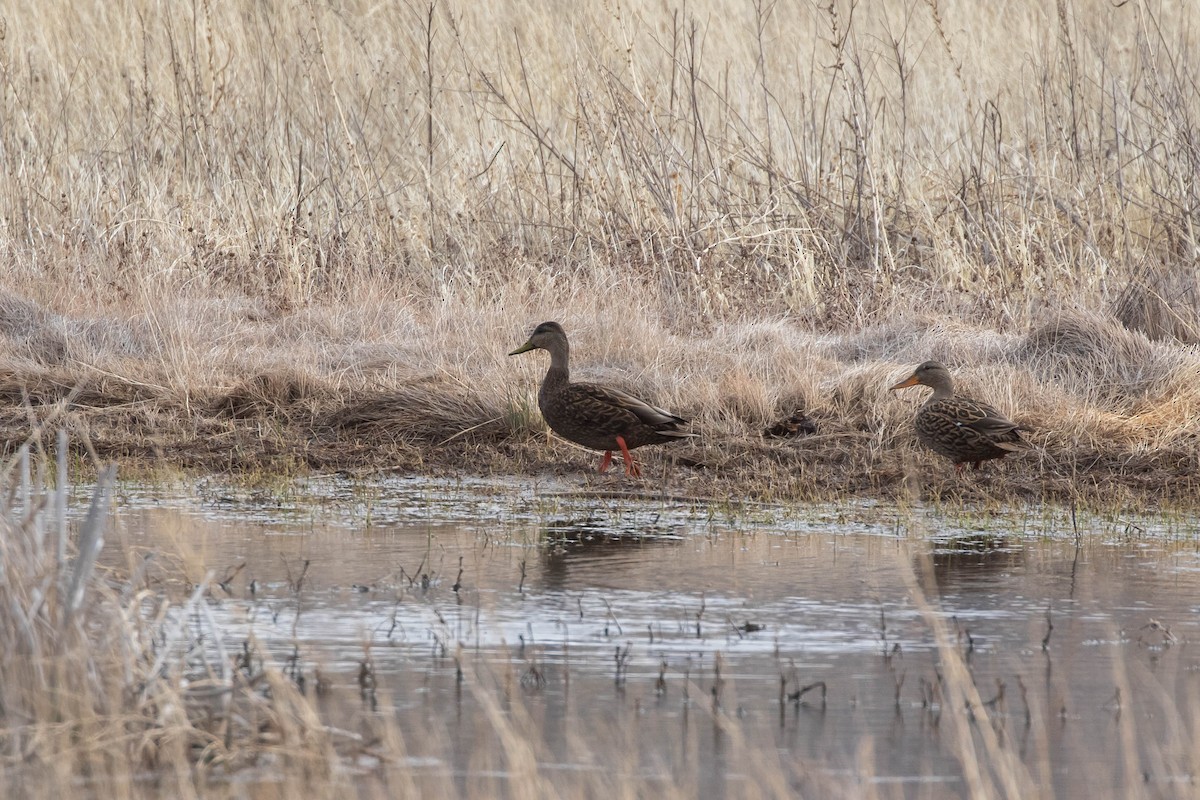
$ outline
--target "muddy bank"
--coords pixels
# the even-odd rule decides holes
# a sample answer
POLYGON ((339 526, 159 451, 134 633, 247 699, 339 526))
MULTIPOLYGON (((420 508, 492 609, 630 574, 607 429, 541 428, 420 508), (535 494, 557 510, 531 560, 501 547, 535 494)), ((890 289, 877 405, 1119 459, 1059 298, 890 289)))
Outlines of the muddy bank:
POLYGON ((66 428, 82 462, 117 460, 127 474, 160 470, 251 475, 317 472, 518 475, 573 475, 596 484, 711 499, 826 500, 842 497, 966 500, 1047 500, 1110 504, 1195 506, 1200 492, 1200 453, 1194 438, 1179 437, 1173 445, 1153 447, 1109 437, 1071 444, 1054 441, 1053 431, 1034 431, 1030 449, 958 476, 948 462, 918 447, 909 424, 874 430, 866 419, 820 407, 806 412, 800 425, 792 414, 783 415, 777 425, 739 435, 695 424, 702 437, 691 442, 637 450, 645 475, 640 481, 625 478, 618 466, 602 477, 596 473, 599 457, 546 433, 537 414, 431 381, 387 390, 337 391, 299 373, 260 374, 226 391, 194 392, 182 398, 162 387, 106 375, 84 377, 61 369, 0 372, 0 439, 9 458, 28 440, 36 451, 49 451, 56 428, 66 428))

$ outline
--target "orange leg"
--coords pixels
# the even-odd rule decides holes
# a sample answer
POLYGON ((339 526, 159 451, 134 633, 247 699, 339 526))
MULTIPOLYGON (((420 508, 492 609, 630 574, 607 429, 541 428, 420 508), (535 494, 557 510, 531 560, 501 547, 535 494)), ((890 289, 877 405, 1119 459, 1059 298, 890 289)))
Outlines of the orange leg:
POLYGON ((606 472, 611 462, 612 456, 613 455, 611 450, 605 452, 599 468, 599 472, 602 473, 606 472))
POLYGON ((640 470, 635 463, 623 437, 617 435, 616 441, 620 448, 625 465, 626 475, 634 477, 640 477, 640 470))

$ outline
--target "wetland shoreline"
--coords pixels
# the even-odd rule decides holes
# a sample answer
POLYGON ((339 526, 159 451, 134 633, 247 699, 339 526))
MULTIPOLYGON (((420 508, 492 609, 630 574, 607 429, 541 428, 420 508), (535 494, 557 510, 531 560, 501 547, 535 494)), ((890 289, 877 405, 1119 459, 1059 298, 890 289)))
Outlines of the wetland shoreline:
POLYGON ((87 380, 47 371, 22 374, 11 370, 0 376, 0 433, 7 458, 28 441, 34 453, 52 451, 53 429, 66 427, 81 464, 116 460, 126 476, 162 473, 217 474, 250 480, 324 473, 369 474, 578 477, 594 489, 667 494, 697 500, 831 501, 846 498, 982 502, 1024 500, 1078 503, 1098 507, 1130 505, 1143 509, 1200 507, 1199 460, 1195 441, 1154 449, 1136 440, 1122 447, 1054 442, 1053 431, 1034 431, 1029 449, 958 475, 947 461, 918 447, 907 419, 891 430, 870 431, 826 407, 807 412, 817 432, 779 439, 745 425, 743 431, 716 430, 692 441, 636 451, 645 471, 642 480, 626 478, 619 464, 603 476, 596 472, 599 456, 548 433, 536 415, 516 421, 511 412, 465 394, 451 400, 428 385, 359 392, 324 391, 296 374, 258 376, 231 389, 173 397, 161 388, 108 375, 87 380))

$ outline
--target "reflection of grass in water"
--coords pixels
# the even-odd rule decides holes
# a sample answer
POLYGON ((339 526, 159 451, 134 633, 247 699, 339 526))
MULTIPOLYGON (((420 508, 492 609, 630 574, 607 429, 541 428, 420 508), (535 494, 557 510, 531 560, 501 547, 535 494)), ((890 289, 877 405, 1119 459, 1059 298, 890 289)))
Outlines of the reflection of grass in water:
MULTIPOLYGON (((103 797, 194 796, 211 778, 210 792, 253 797, 420 796, 592 796, 653 786, 661 796, 688 796, 689 785, 661 772, 644 775, 636 742, 626 739, 610 751, 625 754, 626 761, 595 763, 582 770, 548 771, 538 762, 543 753, 542 723, 522 700, 522 690, 539 687, 510 670, 489 676, 472 672, 465 688, 482 714, 470 748, 452 740, 435 709, 428 730, 400 730, 383 715, 363 715, 352 730, 330 728, 320 721, 318 709, 329 687, 318 677, 308 698, 297 689, 298 663, 275 669, 251 644, 235 653, 220 650, 221 634, 206 611, 208 578, 174 614, 161 607, 144 614, 147 597, 138 577, 127 585, 95 572, 92 554, 98 551, 107 520, 102 508, 82 526, 74 561, 57 562, 56 538, 40 528, 52 521, 45 510, 27 517, 7 506, 2 517, 5 550, 0 631, 5 657, 0 673, 4 715, 0 738, 20 761, 5 773, 9 789, 25 797, 77 796, 81 779, 86 792, 103 797), (467 778, 457 779, 448 768, 456 752, 466 753, 467 778), (437 758, 435 769, 412 768, 413 759, 437 758)), ((628 737, 629 733, 573 729, 565 732, 578 764, 588 766, 598 736, 628 737)), ((370 669, 360 674, 364 695, 376 692, 370 669)), ((97 490, 97 503, 111 489, 108 476, 97 490)), ((65 498, 66 484, 50 497, 52 507, 65 498)), ((298 576, 292 591, 302 591, 298 576)))
POLYGON ((542 526, 573 520, 617 531, 641 532, 651 520, 656 528, 676 525, 784 532, 795 528, 864 526, 881 533, 904 536, 911 521, 928 518, 937 520, 938 536, 988 534, 1051 539, 1073 538, 1076 531, 1127 540, 1143 536, 1187 540, 1195 533, 1194 517, 1184 509, 1158 509, 1150 519, 1143 510, 1118 501, 1086 507, 1051 503, 970 502, 961 496, 928 503, 870 501, 786 503, 668 495, 621 481, 593 481, 581 485, 570 478, 533 483, 511 478, 398 478, 383 476, 309 476, 286 479, 272 473, 265 484, 236 474, 201 481, 121 482, 118 492, 137 501, 164 496, 185 506, 197 501, 207 509, 229 509, 240 516, 266 512, 273 518, 353 525, 357 529, 422 520, 470 524, 493 518, 503 508, 505 537, 522 524, 542 526))
MULTIPOLYGON (((1010 675, 986 686, 975 679, 975 644, 968 629, 942 611, 925 592, 937 584, 943 567, 932 553, 923 553, 914 564, 900 564, 911 595, 937 641, 937 659, 932 679, 921 678, 923 707, 962 767, 970 796, 1055 796, 1054 785, 1066 786, 1067 797, 1085 791, 1100 797, 1186 797, 1197 765, 1194 738, 1200 708, 1193 697, 1184 702, 1174 695, 1187 663, 1181 655, 1168 666, 1155 667, 1176 642, 1174 635, 1154 619, 1141 627, 1135 648, 1124 648, 1112 661, 1114 694, 1109 698, 1080 695, 1064 682, 1072 659, 1087 659, 1091 654, 1073 644, 1061 645, 1056 641, 1054 609, 1048 604, 1043 620, 1030 619, 1030 631, 1042 637, 1040 650, 992 654, 1010 675), (1118 734, 1106 737, 1107 730, 1088 730, 1077 719, 1101 707, 1118 734), (1066 778, 1056 757, 1085 764, 1085 770, 1071 769, 1066 778), (1147 720, 1161 715, 1170 720, 1165 731, 1147 720), (1130 699, 1137 697, 1137 720, 1130 718, 1130 699)), ((1092 530, 1082 546, 1089 551, 1101 537, 1092 530)), ((1118 643, 1125 635, 1115 629, 1109 635, 1118 643)))
MULTIPOLYGON (((58 564, 54 511, 61 495, 50 493, 46 507, 32 517, 10 504, 2 509, 3 581, 0 585, 0 740, 8 760, 3 779, 11 797, 78 796, 80 783, 101 797, 192 796, 211 779, 206 793, 241 797, 440 796, 493 797, 697 796, 716 747, 736 779, 727 790, 737 796, 892 797, 878 770, 886 755, 886 741, 864 741, 856 762, 839 764, 780 750, 774 736, 739 712, 736 676, 716 673, 716 665, 661 674, 635 687, 619 657, 613 666, 619 693, 645 692, 610 725, 596 726, 575 714, 562 721, 548 715, 542 692, 580 692, 595 684, 570 680, 570 664, 559 673, 531 672, 539 663, 535 644, 496 665, 447 646, 437 657, 462 667, 459 701, 434 700, 420 728, 400 728, 389 713, 365 714, 359 701, 310 679, 305 696, 287 676, 307 673, 302 652, 296 665, 273 665, 254 647, 213 652, 221 633, 204 610, 209 596, 205 584, 170 615, 139 577, 97 573, 84 555, 94 549, 104 526, 100 517, 83 525, 65 563, 58 564), (638 723, 640 702, 677 703, 676 726, 652 732, 638 723), (74 584, 84 590, 74 610, 67 589, 74 584), (569 768, 552 766, 566 751, 569 768)), ((903 561, 913 594, 938 642, 936 663, 925 669, 892 656, 899 690, 927 699, 925 708, 897 707, 926 728, 959 763, 972 796, 1050 797, 1058 739, 1084 753, 1092 740, 1072 722, 1078 700, 1056 675, 1057 641, 1049 639, 1049 655, 1014 656, 1018 677, 1004 687, 976 685, 970 653, 920 586, 903 561), (1043 676, 1053 694, 1029 693, 1035 678, 1043 676)), ((1166 690, 1182 649, 1148 625, 1136 652, 1153 650, 1155 664, 1132 654, 1115 659, 1110 719, 1121 747, 1087 762, 1096 797, 1190 797, 1191 784, 1173 778, 1195 771, 1196 698, 1176 697, 1166 690)), ((780 704, 781 720, 829 714, 812 693, 780 704)), ((921 786, 922 797, 959 796, 963 785, 921 786)), ((845 702, 844 688, 832 682, 828 705, 845 702)), ((383 710, 394 701, 372 684, 383 710)), ((447 669, 430 680, 456 681, 447 669)), ((429 693, 434 698, 453 698, 451 691, 429 693)))

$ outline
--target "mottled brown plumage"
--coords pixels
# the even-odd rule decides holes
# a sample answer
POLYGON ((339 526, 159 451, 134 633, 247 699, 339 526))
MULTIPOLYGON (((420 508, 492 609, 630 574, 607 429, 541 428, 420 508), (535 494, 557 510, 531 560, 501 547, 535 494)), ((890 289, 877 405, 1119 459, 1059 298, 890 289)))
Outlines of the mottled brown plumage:
POLYGON ((591 383, 571 383, 569 376, 569 345, 564 329, 557 322, 545 322, 538 326, 524 345, 508 355, 514 355, 541 348, 550 353, 551 362, 538 394, 539 409, 550 428, 564 438, 591 449, 605 451, 600 468, 601 473, 608 468, 614 450, 622 453, 627 474, 636 476, 641 473, 628 451, 649 444, 659 444, 697 435, 680 429, 688 421, 620 390, 591 383))
POLYGON ((925 384, 935 391, 918 411, 915 422, 918 439, 933 451, 950 459, 960 471, 967 462, 978 469, 982 461, 1003 457, 1027 444, 1018 433, 1022 429, 989 404, 969 398, 954 396, 952 379, 946 367, 936 361, 927 361, 917 367, 909 378, 891 387, 892 390, 925 384))

